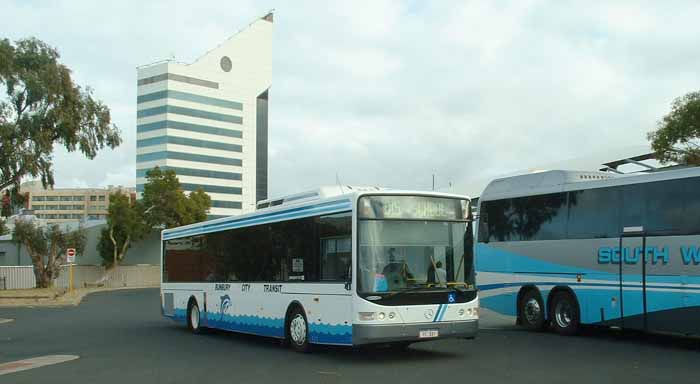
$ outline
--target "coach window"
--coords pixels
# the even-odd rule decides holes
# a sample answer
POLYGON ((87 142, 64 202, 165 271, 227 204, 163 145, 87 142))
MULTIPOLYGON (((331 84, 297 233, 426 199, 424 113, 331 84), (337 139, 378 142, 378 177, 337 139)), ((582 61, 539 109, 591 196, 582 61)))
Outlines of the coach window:
POLYGON ((232 268, 231 248, 228 240, 231 230, 216 232, 207 234, 207 255, 206 262, 211 272, 209 276, 210 281, 222 282, 231 281, 236 281, 237 277, 232 268))
POLYGON ((249 239, 247 242, 246 255, 251 271, 255 271, 255 276, 252 281, 282 281, 282 255, 273 253, 272 238, 273 224, 265 224, 249 228, 249 239))
POLYGON ((316 227, 314 218, 303 218, 290 221, 280 222, 279 233, 275 235, 280 243, 280 249, 284 255, 283 260, 285 279, 289 281, 302 281, 309 282, 318 281, 318 265, 316 240, 316 227))
POLYGON ((700 177, 693 178, 682 179, 683 200, 683 213, 674 218, 678 220, 682 233, 698 233, 700 230, 700 220, 698 219, 700 216, 700 198, 698 195, 698 191, 700 191, 700 177))
POLYGON ((206 240, 205 236, 193 236, 169 240, 165 241, 165 254, 163 266, 163 277, 165 282, 192 282, 205 281, 207 272, 204 267, 206 259, 206 240))
POLYGON ((517 205, 514 214, 517 223, 518 235, 521 240, 555 240, 564 238, 566 236, 567 214, 567 197, 566 193, 557 193, 516 199, 517 205))
POLYGON ((672 234, 685 234, 697 232, 700 227, 699 219, 700 213, 700 200, 697 196, 697 192, 700 187, 700 178, 686 178, 642 184, 634 188, 644 187, 647 193, 645 229, 649 232, 672 234))
POLYGON ((650 229, 648 224, 648 208, 651 208, 648 203, 649 197, 649 185, 645 184, 636 184, 634 185, 626 185, 618 187, 620 195, 621 208, 620 217, 620 232, 626 227, 630 227, 643 226, 646 230, 650 229))
POLYGON ((502 199, 504 200, 491 201, 482 203, 482 210, 484 210, 486 214, 486 225, 488 229, 487 231, 481 231, 482 236, 488 235, 488 241, 507 241, 511 240, 511 235, 513 231, 513 226, 509 219, 509 213, 511 209, 511 199, 502 199))
POLYGON ((569 205, 568 237, 573 238, 609 238, 618 237, 621 232, 620 220, 619 197, 619 192, 617 188, 600 188, 594 189, 575 191, 569 192, 569 205))
POLYGON ((351 212, 318 217, 318 225, 320 245, 321 263, 321 281, 345 281, 349 276, 349 270, 351 263, 351 212))

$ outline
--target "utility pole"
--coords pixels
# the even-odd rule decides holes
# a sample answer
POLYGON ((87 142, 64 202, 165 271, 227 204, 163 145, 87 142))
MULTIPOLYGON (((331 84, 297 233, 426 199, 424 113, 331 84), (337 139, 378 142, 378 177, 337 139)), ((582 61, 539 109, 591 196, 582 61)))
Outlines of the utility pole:
POLYGON ((435 174, 432 174, 432 191, 436 190, 435 189, 435 174))

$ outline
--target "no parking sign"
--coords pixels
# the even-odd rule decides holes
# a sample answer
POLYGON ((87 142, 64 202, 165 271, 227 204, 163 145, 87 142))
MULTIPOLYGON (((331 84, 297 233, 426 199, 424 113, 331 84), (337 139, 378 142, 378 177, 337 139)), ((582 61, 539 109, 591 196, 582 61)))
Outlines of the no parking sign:
POLYGON ((66 262, 70 264, 75 263, 75 260, 76 252, 75 248, 68 248, 66 252, 67 258, 66 257, 66 262))

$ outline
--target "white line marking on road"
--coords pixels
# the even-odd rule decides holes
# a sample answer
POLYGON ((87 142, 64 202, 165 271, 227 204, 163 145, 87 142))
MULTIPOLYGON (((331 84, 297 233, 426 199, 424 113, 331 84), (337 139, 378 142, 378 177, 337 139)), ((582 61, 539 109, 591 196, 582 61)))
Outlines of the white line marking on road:
POLYGON ((40 367, 50 365, 61 363, 77 359, 80 357, 76 355, 49 355, 10 362, 0 364, 0 375, 8 374, 40 367))
POLYGON ((9 323, 15 320, 13 319, 0 318, 0 324, 9 323))

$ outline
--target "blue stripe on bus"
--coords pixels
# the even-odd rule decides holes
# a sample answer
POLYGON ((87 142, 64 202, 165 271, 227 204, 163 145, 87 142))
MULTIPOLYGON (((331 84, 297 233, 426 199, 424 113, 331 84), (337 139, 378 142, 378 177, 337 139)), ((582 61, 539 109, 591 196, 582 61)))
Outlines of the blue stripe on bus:
POLYGON ((437 322, 441 321, 443 317, 446 310, 447 306, 446 304, 440 304, 434 318, 433 318, 432 322, 437 322))
POLYGON ((447 310, 448 306, 448 304, 443 304, 442 306, 442 310, 440 315, 438 319, 438 321, 442 321, 447 310))
MULTIPOLYGON (((262 336, 280 338, 284 338, 284 318, 270 318, 251 315, 235 315, 223 314, 216 312, 207 312, 206 315, 206 327, 262 336)), ((343 324, 309 323, 309 341, 313 343, 323 344, 346 345, 352 345, 352 326, 343 324)), ((186 309, 176 309, 172 318, 176 321, 186 323, 186 309)))
POLYGON ((440 311, 442 307, 442 305, 441 303, 438 307, 438 308, 433 318, 432 322, 436 322, 439 315, 440 311))
POLYGON ((167 240, 185 236, 189 236, 202 234, 229 229, 258 224, 263 224, 280 220, 304 217, 319 214, 339 212, 352 209, 351 201, 346 199, 344 200, 337 200, 309 206, 299 207, 242 218, 233 218, 228 221, 205 224, 192 228, 176 229, 163 234, 163 239, 167 240))
MULTIPOLYGON (((479 290, 484 291, 510 287, 517 287, 526 285, 543 286, 557 286, 566 285, 572 288, 599 287, 617 288, 619 291, 620 283, 611 280, 611 283, 588 283, 568 281, 557 281, 531 282, 503 283, 478 285, 479 290)), ((680 290, 684 291, 689 290, 700 291, 700 287, 677 286, 646 284, 646 289, 657 289, 680 290)), ((642 289, 641 283, 637 284, 622 283, 623 289, 628 288, 635 288, 642 289)))

